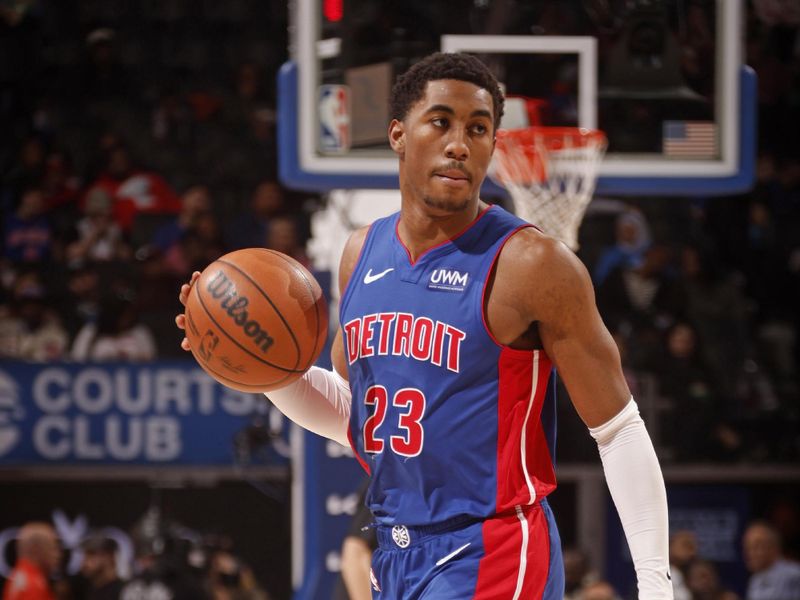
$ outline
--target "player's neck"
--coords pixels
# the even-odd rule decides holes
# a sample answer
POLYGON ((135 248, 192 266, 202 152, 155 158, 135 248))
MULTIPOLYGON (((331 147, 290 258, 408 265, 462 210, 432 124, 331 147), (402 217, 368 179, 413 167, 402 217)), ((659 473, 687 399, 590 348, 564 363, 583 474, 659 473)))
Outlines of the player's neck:
POLYGON ((410 253, 413 262, 427 250, 457 236, 468 228, 488 205, 479 198, 476 202, 472 202, 463 210, 454 213, 432 210, 420 203, 403 203, 398 228, 398 236, 410 253))

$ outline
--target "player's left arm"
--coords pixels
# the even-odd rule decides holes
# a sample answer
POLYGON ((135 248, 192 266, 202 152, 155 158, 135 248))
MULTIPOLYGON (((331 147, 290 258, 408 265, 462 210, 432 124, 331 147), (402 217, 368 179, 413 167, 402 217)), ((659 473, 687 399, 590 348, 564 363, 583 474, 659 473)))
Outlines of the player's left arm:
POLYGON ((636 569, 640 596, 649 600, 671 599, 673 595, 669 573, 667 500, 663 478, 653 446, 624 378, 618 349, 599 315, 589 274, 577 257, 558 241, 538 235, 529 237, 522 266, 528 269, 528 288, 523 295, 528 314, 537 324, 543 347, 555 366, 579 415, 589 428, 598 445, 608 485, 622 522, 636 569))

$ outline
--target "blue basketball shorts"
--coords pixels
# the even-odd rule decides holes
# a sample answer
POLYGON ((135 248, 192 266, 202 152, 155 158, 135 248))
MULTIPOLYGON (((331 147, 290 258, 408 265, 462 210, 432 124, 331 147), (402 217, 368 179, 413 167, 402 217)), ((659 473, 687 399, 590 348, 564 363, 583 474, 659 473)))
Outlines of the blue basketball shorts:
POLYGON ((545 499, 531 506, 519 507, 513 512, 481 521, 456 519, 431 527, 377 526, 378 547, 373 556, 371 576, 374 600, 457 600, 474 598, 480 600, 562 600, 564 592, 564 578, 560 539, 552 512, 545 499))

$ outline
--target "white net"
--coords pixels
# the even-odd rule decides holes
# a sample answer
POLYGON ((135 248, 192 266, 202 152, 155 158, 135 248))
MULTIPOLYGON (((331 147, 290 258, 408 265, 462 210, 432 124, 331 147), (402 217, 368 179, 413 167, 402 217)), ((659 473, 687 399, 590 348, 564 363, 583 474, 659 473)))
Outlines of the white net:
POLYGON ((490 176, 507 189, 513 200, 516 214, 552 236, 561 240, 574 250, 578 249, 578 230, 584 214, 593 194, 598 172, 607 144, 606 136, 601 131, 562 127, 531 127, 526 129, 498 131, 495 155, 490 170, 490 176))

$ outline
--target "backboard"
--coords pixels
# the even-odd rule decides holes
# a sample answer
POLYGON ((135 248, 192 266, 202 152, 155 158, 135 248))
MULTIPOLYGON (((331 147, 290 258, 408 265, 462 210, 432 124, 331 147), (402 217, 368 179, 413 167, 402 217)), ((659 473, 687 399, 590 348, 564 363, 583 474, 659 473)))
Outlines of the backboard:
POLYGON ((756 91, 755 74, 743 64, 742 2, 726 0, 523 0, 404 0, 295 0, 291 60, 279 73, 280 178, 290 187, 322 191, 337 188, 397 188, 397 161, 386 140, 389 95, 393 79, 422 57, 436 50, 470 52, 485 61, 504 85, 507 95, 538 99, 542 124, 599 128, 606 132, 610 142, 597 187, 598 194, 629 195, 718 195, 748 190, 754 178, 756 91))

